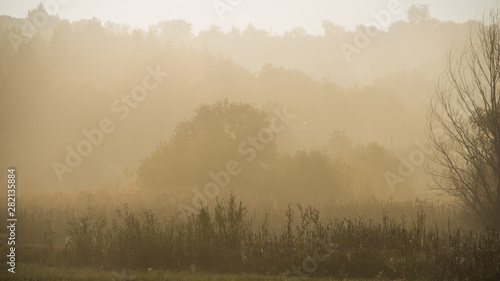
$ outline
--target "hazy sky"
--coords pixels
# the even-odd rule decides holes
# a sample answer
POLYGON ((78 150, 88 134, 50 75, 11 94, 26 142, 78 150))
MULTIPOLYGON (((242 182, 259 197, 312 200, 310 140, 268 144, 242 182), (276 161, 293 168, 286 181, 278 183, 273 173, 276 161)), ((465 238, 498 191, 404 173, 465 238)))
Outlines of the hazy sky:
MULTIPOLYGON (((259 27, 278 34, 297 26, 303 27, 311 33, 322 34, 321 21, 326 19, 350 29, 360 24, 365 24, 373 20, 372 12, 377 12, 387 8, 388 3, 392 0, 163 0, 145 0, 141 1, 117 0, 0 0, 0 14, 9 15, 17 17, 24 17, 29 9, 35 7, 40 3, 60 3, 57 14, 61 17, 71 20, 96 17, 104 22, 109 21, 129 24, 133 27, 144 28, 161 20, 170 19, 183 19, 193 24, 193 29, 195 33, 213 24, 218 25, 226 30, 233 25, 243 28, 250 22, 259 27), (214 6, 217 2, 222 7, 232 4, 231 11, 225 11, 221 19, 214 6)), ((392 16, 392 20, 406 18, 406 8, 412 4, 429 4, 431 16, 442 20, 451 20, 461 22, 479 17, 484 9, 498 4, 499 0, 398 0, 404 8, 403 12, 392 16)))

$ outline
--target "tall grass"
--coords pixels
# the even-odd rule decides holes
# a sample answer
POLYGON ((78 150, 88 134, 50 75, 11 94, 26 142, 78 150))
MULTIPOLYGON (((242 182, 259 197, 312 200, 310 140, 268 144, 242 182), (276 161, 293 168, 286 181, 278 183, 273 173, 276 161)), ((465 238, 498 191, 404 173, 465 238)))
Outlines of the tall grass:
POLYGON ((36 200, 20 214, 19 249, 20 261, 53 265, 90 266, 118 270, 122 268, 141 269, 199 270, 230 273, 282 274, 288 272, 290 277, 298 275, 292 270, 298 268, 309 276, 341 278, 391 278, 445 280, 500 280, 500 234, 491 228, 480 232, 458 228, 454 223, 455 218, 429 221, 429 217, 436 218, 436 208, 422 203, 402 203, 373 201, 366 206, 359 203, 337 203, 343 208, 318 204, 318 208, 309 205, 289 204, 261 212, 257 211, 254 203, 249 210, 232 195, 226 200, 218 200, 210 207, 205 206, 185 219, 177 213, 174 208, 135 196, 134 205, 121 204, 130 200, 130 196, 117 193, 114 201, 99 201, 93 193, 83 193, 75 197, 67 198, 68 205, 47 207, 36 200), (335 214, 352 212, 357 208, 361 210, 373 209, 372 216, 343 217, 335 214), (305 270, 304 261, 316 259, 316 266, 305 270), (68 235, 71 245, 62 245, 68 235), (318 251, 323 258, 318 259, 318 251))

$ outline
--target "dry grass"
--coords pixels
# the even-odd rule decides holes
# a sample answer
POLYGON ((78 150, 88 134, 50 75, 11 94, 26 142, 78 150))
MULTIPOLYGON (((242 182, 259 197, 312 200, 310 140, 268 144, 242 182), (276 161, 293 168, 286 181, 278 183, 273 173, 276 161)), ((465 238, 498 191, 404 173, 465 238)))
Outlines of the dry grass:
POLYGON ((215 201, 186 220, 177 211, 179 202, 189 202, 189 194, 124 189, 126 190, 99 190, 68 193, 18 194, 18 239, 19 259, 24 263, 35 263, 49 266, 92 267, 108 271, 126 268, 141 270, 151 268, 171 272, 189 271, 194 267, 205 272, 243 274, 280 275, 290 271, 289 277, 297 277, 296 267, 309 277, 360 278, 446 279, 497 280, 500 275, 500 236, 493 229, 481 232, 466 231, 457 224, 458 213, 452 208, 421 202, 398 202, 384 201, 317 203, 316 207, 282 203, 270 198, 250 201, 248 208, 231 196, 225 201, 215 201), (317 264, 307 270, 304 260, 315 258, 317 264), (72 244, 65 246, 66 237, 71 237, 72 244), (325 258, 318 260, 318 252, 325 258))

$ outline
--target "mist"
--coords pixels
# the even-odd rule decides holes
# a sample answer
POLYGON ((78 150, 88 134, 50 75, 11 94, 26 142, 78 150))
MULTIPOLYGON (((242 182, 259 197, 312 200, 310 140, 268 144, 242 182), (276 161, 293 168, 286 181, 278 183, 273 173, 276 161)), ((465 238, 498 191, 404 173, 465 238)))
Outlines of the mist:
MULTIPOLYGON (((436 143, 429 139, 429 107, 452 56, 471 41, 471 34, 482 22, 479 17, 454 21, 433 16, 433 5, 408 5, 395 1, 365 7, 366 21, 354 22, 338 15, 344 26, 327 17, 315 31, 298 18, 291 29, 289 21, 277 22, 274 31, 269 21, 246 22, 235 19, 248 3, 231 5, 216 1, 209 8, 217 18, 229 18, 235 25, 194 23, 171 14, 155 23, 112 21, 100 11, 88 18, 76 19, 71 3, 57 7, 61 14, 69 13, 71 20, 58 15, 48 3, 34 3, 24 18, 0 14, 0 125, 2 132, 0 165, 5 171, 15 168, 20 209, 19 244, 37 248, 18 262, 44 266, 63 262, 57 257, 66 256, 66 267, 92 266, 114 272, 119 268, 154 271, 169 270, 282 275, 284 268, 301 261, 314 244, 292 244, 294 239, 317 239, 329 222, 337 230, 334 244, 342 249, 351 243, 337 219, 351 220, 364 229, 392 229, 400 241, 407 241, 405 226, 422 241, 429 230, 429 237, 461 230, 490 236, 484 224, 454 195, 437 187, 428 155, 433 153, 436 143), (268 225, 270 234, 291 258, 266 267, 264 253, 253 261, 245 239, 260 232, 264 250, 268 225), (177 229, 189 229, 192 222, 194 229, 205 229, 183 256, 163 256, 153 248, 184 247, 157 237, 175 237, 177 229), (145 228, 154 231, 139 239, 152 243, 129 252, 112 243, 130 244, 124 233, 133 231, 113 224, 123 219, 124 227, 134 219, 145 228), (211 235, 210 222, 223 224, 225 211, 232 228, 211 235), (209 255, 221 246, 228 254, 220 259, 209 255), (87 222, 91 239, 78 242, 87 222), (234 253, 242 264, 228 261, 234 253), (96 243, 91 250, 85 250, 88 243, 96 243)), ((368 264, 369 270, 353 269, 347 264, 364 264, 360 257, 338 255, 342 267, 335 262, 336 247, 310 276, 344 278, 343 271, 360 278, 415 278, 405 257, 382 264, 368 264)), ((426 273, 425 277, 475 276, 469 280, 494 280, 498 275, 498 233, 483 239, 494 239, 489 257, 497 267, 485 265, 485 269, 426 273)), ((288 14, 301 8, 290 4, 288 14)), ((416 245, 413 253, 427 250, 416 245)))

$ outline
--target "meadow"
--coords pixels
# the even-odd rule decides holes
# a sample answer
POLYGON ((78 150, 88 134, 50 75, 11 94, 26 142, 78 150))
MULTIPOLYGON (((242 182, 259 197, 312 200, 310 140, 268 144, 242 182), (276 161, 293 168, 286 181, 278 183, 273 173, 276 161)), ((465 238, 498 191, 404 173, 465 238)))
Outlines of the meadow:
POLYGON ((127 188, 119 190, 100 189, 75 192, 21 193, 19 199, 17 246, 19 266, 15 274, 1 280, 133 280, 121 275, 136 276, 134 280, 295 280, 319 278, 327 280, 497 280, 500 276, 500 235, 495 230, 472 226, 458 210, 443 202, 405 201, 374 199, 362 202, 334 201, 307 205, 291 202, 285 203, 269 198, 261 198, 240 202, 232 193, 212 202, 195 213, 185 217, 177 210, 179 202, 190 200, 187 193, 183 198, 178 191, 138 190, 127 188))
POLYGON ((477 5, 462 6, 461 18, 448 18, 449 9, 430 15, 440 8, 423 4, 358 0, 350 12, 342 1, 322 1, 325 5, 308 1, 241 5, 231 18, 245 25, 213 22, 215 4, 227 2, 236 10, 239 1, 203 1, 163 1, 139 5, 123 23, 125 8, 133 5, 97 5, 97 1, 83 1, 57 16, 57 2, 4 1, 0 18, 0 75, 2 146, 0 164, 7 172, 7 192, 0 193, 0 280, 458 280, 500 281, 500 8, 485 10, 481 19, 477 5), (313 15, 316 31, 292 11, 313 15), (142 30, 135 20, 135 16, 152 21, 142 30), (279 25, 265 24, 261 19, 268 17, 280 20, 279 25), (176 13, 185 9, 196 18, 176 13), (118 17, 99 16, 120 12, 118 17))
MULTIPOLYGON (((61 280, 81 281, 86 280, 107 281, 111 280, 120 281, 132 280, 153 281, 161 280, 164 281, 217 281, 265 281, 284 280, 278 276, 268 276, 244 274, 221 274, 202 272, 190 272, 152 271, 133 271, 129 270, 115 271, 110 271, 100 270, 93 268, 78 268, 52 267, 29 264, 22 266, 20 274, 8 276, 4 277, 0 276, 0 280, 28 280, 51 281, 61 280)), ((310 281, 334 281, 333 279, 327 278, 309 278, 310 281)), ((362 281, 363 279, 352 280, 355 281, 362 281)))

